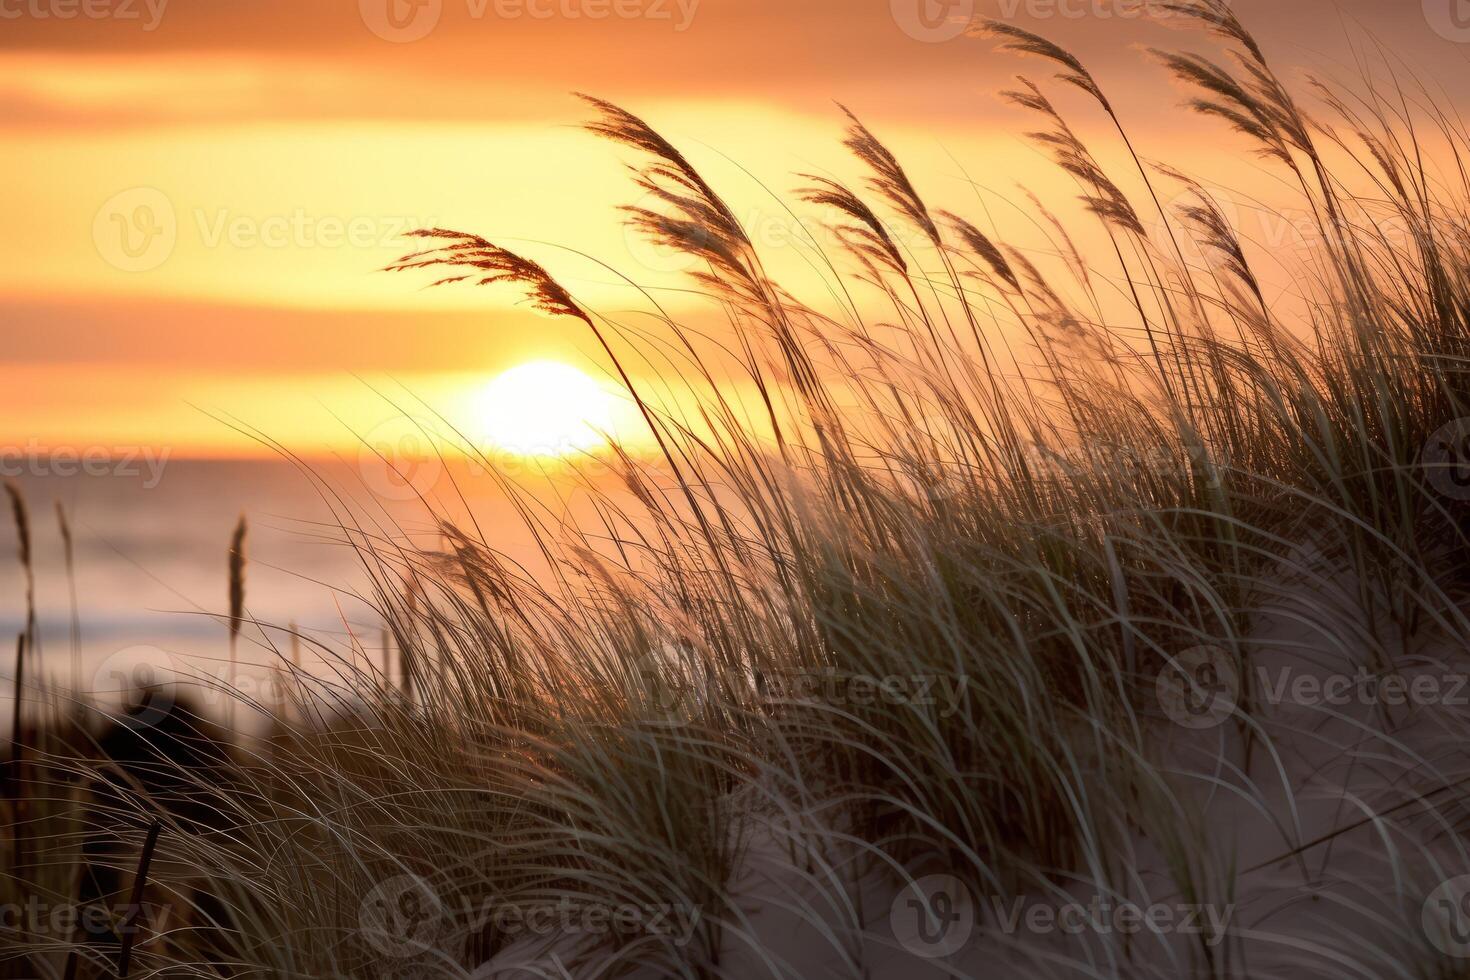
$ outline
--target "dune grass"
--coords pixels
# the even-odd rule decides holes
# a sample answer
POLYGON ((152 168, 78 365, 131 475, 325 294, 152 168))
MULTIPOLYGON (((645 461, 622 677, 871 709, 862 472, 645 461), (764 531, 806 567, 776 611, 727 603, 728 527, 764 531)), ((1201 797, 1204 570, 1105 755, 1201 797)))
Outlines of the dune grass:
MULTIPOLYGON (((1379 832, 1396 889, 1368 897, 1333 893, 1354 933, 1302 943, 1303 976, 1465 977, 1418 926, 1423 895, 1457 870, 1436 854, 1464 854, 1467 773, 1454 754, 1427 759, 1397 742, 1397 720, 1374 716, 1370 765, 1391 773, 1315 835, 1285 760, 1319 728, 1274 726, 1256 684, 1261 622, 1287 605, 1314 645, 1374 672, 1396 670, 1433 648, 1464 649, 1467 495, 1447 493, 1470 388, 1470 183, 1423 164, 1427 150, 1463 162, 1465 131, 1416 95, 1313 88, 1329 123, 1310 118, 1223 0, 1165 2, 1226 53, 1154 52, 1209 114, 1295 184, 1318 234, 1301 282, 1308 314, 1283 323, 1243 242, 1208 189, 1166 165, 1144 162, 1103 88, 1069 52, 1007 24, 975 29, 1056 79, 1020 81, 1008 98, 1041 120, 1033 138, 1074 180, 1103 247, 1083 258, 1060 220, 1043 249, 998 241, 962 216, 932 212, 894 154, 851 113, 845 143, 868 173, 861 187, 809 176, 798 196, 831 212, 846 250, 821 257, 835 299, 824 313, 774 283, 737 215, 680 151, 634 114, 592 98, 593 129, 631 152, 645 203, 627 216, 642 235, 695 257, 697 287, 727 314, 740 368, 760 395, 761 419, 721 392, 709 341, 650 302, 683 379, 702 395, 697 413, 674 411, 639 379, 637 342, 527 259, 474 234, 431 228, 395 271, 431 270, 439 284, 515 284, 545 313, 582 322, 637 403, 659 461, 623 456, 627 496, 604 501, 605 526, 543 529, 552 580, 525 575, 475 529, 442 524, 445 548, 425 554, 324 487, 371 580, 403 676, 345 663, 335 679, 309 678, 283 662, 288 697, 266 738, 241 738, 221 771, 184 768, 161 748, 154 761, 198 810, 186 818, 95 752, 32 752, 32 781, 7 802, 12 847, 50 839, 49 859, 8 864, 4 895, 65 894, 85 834, 26 819, 24 806, 67 805, 125 873, 155 818, 163 821, 149 892, 181 917, 140 934, 131 952, 133 976, 462 977, 518 944, 548 946, 539 976, 751 976, 804 977, 803 968, 766 943, 738 882, 756 856, 775 857, 792 884, 780 913, 811 925, 829 976, 869 976, 877 957, 865 884, 944 870, 983 895, 1150 894, 1229 903, 1255 872, 1210 808, 1223 795, 1280 820, 1264 867, 1287 870, 1281 894, 1336 879, 1322 856, 1366 821, 1379 832), (1155 679, 1197 648, 1221 651, 1244 683, 1228 723, 1203 734, 1170 724, 1155 679), (1056 84, 1082 92, 1114 130, 1135 171, 1111 177, 1047 93, 1056 84), (558 907, 632 910, 621 928, 580 934, 507 928, 496 910, 558 907), (653 925, 658 907, 682 909, 687 930, 653 925)), ((1084 961, 1041 957, 1005 975, 1247 977, 1246 935, 1159 950, 1119 940, 1084 961)), ((3 954, 23 976, 61 976, 69 942, 37 936, 3 954)), ((83 969, 109 977, 117 948, 90 942, 83 969)), ((1464 734, 1464 709, 1435 716, 1452 742, 1464 734)))

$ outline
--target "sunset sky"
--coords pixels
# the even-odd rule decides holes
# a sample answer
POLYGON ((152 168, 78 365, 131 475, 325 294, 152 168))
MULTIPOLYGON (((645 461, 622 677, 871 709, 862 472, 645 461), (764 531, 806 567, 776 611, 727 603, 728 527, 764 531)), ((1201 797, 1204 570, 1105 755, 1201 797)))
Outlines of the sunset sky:
MULTIPOLYGON (((1047 72, 991 50, 991 42, 949 35, 972 14, 1011 20, 1072 47, 1112 93, 1147 153, 1208 178, 1271 182, 1220 127, 1164 110, 1180 100, 1139 44, 1184 44, 1207 51, 1211 42, 1121 16, 1104 0, 279 0, 0 0, 0 143, 6 163, 6 233, 0 241, 0 315, 8 326, 1 404, 9 446, 168 447, 179 456, 260 451, 219 419, 231 416, 305 452, 343 445, 393 413, 376 391, 399 385, 453 417, 478 412, 487 381, 515 365, 547 358, 605 371, 588 336, 525 310, 514 290, 421 289, 426 278, 375 272, 406 249, 402 231, 429 224, 474 231, 540 259, 589 304, 608 313, 638 306, 636 295, 569 249, 595 254, 640 283, 677 287, 680 264, 625 237, 615 208, 637 200, 620 152, 575 128, 587 113, 570 92, 591 92, 637 111, 685 149, 748 219, 776 269, 810 285, 786 212, 760 187, 788 196, 801 172, 854 174, 841 145, 840 100, 892 145, 931 202, 973 215, 994 205, 971 182, 1017 198, 1017 180, 1041 193, 1066 187, 1019 134, 1030 124, 994 96, 1018 71, 1047 72)), ((1350 79, 1373 38, 1457 102, 1470 57, 1470 2, 1454 0, 1291 0, 1238 0, 1236 7, 1278 63, 1350 79)), ((1080 109, 1076 128, 1088 133, 1096 120, 1080 109)))

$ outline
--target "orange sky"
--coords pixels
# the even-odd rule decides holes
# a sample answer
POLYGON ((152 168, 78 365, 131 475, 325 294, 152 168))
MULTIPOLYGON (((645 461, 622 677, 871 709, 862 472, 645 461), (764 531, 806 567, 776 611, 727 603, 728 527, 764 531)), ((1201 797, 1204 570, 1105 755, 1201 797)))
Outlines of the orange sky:
MULTIPOLYGON (((373 272, 406 249, 400 233, 430 223, 474 231, 539 258, 591 305, 611 313, 636 306, 636 296, 562 247, 588 251, 650 286, 678 286, 679 264, 626 238, 614 209, 637 199, 618 152, 573 128, 585 112, 567 93, 587 90, 637 110, 687 150, 729 197, 794 287, 813 286, 787 214, 760 187, 788 194, 796 171, 852 174, 840 144, 839 99, 893 146, 931 203, 971 214, 999 206, 970 181, 1015 199, 1018 179, 1039 192, 1067 189, 1018 134, 1028 123, 993 97, 1025 64, 991 52, 989 42, 950 36, 970 13, 1012 20, 1073 47, 1104 82, 1150 155, 1214 179, 1269 187, 1272 180, 1215 126, 1162 110, 1178 100, 1134 44, 1209 44, 1141 22, 1104 0, 45 0, 0 0, 0 143, 6 163, 6 234, 0 237, 0 315, 8 326, 0 412, 10 446, 167 447, 177 455, 247 452, 251 444, 213 416, 232 416, 306 452, 354 440, 339 418, 365 431, 394 413, 369 386, 402 384, 448 414, 474 411, 476 389, 499 371, 549 357, 600 370, 586 336, 517 308, 513 291, 421 290, 423 280, 373 272)), ((1276 60, 1350 78, 1367 31, 1412 69, 1453 89, 1470 55, 1470 4, 1457 0, 1237 0, 1236 7, 1276 60)))

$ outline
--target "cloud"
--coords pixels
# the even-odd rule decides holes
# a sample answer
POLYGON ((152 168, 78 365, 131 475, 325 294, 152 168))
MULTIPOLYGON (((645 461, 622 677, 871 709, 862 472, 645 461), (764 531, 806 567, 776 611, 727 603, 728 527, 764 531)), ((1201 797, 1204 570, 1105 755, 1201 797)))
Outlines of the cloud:
POLYGON ((284 375, 322 370, 325 365, 338 372, 402 371, 409 372, 460 369, 467 363, 510 365, 524 352, 574 349, 571 326, 564 332, 553 322, 524 311, 469 312, 326 310, 194 302, 159 298, 92 298, 0 297, 0 317, 10 328, 3 361, 10 367, 85 363, 131 369, 178 368, 208 372, 270 371, 284 375))

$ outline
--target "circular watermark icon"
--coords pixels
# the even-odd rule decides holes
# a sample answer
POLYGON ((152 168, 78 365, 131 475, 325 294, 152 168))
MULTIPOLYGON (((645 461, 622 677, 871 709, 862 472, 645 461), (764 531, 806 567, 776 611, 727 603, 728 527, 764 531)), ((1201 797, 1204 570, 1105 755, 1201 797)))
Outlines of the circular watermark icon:
POLYGON ((942 43, 959 37, 968 30, 975 18, 976 10, 975 0, 890 0, 890 11, 893 19, 903 32, 913 39, 927 43, 942 43))
POLYGON ((951 875, 931 875, 913 882, 901 891, 893 901, 890 912, 890 922, 896 939, 905 950, 923 959, 938 959, 953 955, 969 941, 976 923, 976 909, 971 892, 963 882, 951 875))
POLYGON ((107 263, 124 272, 137 273, 150 271, 159 267, 172 255, 178 239, 178 221, 172 201, 160 190, 150 187, 136 187, 119 192, 103 203, 96 213, 93 224, 93 239, 99 254, 107 263))
POLYGON ((635 701, 635 708, 643 722, 656 725, 675 726, 687 725, 713 692, 699 690, 697 683, 680 669, 680 657, 677 651, 667 648, 646 654, 631 665, 633 689, 629 692, 635 701))
POLYGON ((140 727, 153 727, 161 723, 173 713, 180 697, 178 664, 173 656, 157 647, 139 645, 122 649, 108 656, 96 666, 87 692, 93 700, 119 705, 132 725, 140 727))
POLYGON ((378 425, 363 436, 359 452, 359 470, 366 485, 375 494, 384 499, 394 501, 410 501, 429 495, 443 475, 444 465, 432 435, 434 431, 429 422, 405 416, 397 416, 378 425))
POLYGON ((1182 652, 1161 670, 1156 680, 1157 697, 1166 715, 1182 727, 1199 730, 1217 727, 1235 712, 1240 689, 1240 678, 1233 660, 1227 651, 1215 646, 1198 646, 1182 652))
POLYGON ((402 874, 380 882, 363 898, 359 911, 359 926, 368 944, 384 955, 396 958, 406 958, 430 951, 441 937, 446 921, 446 907, 438 895, 422 877, 412 874, 402 874))
POLYGON ((670 205, 657 194, 647 193, 626 209, 623 229, 626 248, 638 265, 654 273, 673 274, 685 272, 698 265, 700 259, 693 251, 659 239, 645 224, 648 215, 666 214, 670 205))
POLYGON ((1470 500, 1470 418, 1462 418, 1453 421, 1440 428, 1428 440, 1422 453, 1422 463, 1431 487, 1445 498, 1459 501, 1470 500))
POLYGON ((1450 957, 1460 959, 1470 959, 1470 874, 1445 881, 1427 898, 1422 909, 1422 924, 1428 939, 1440 951, 1450 957))
POLYGON ((392 43, 409 43, 426 38, 437 26, 443 13, 443 0, 359 0, 359 11, 364 24, 377 36, 392 43))
POLYGON ((1448 40, 1459 43, 1470 43, 1470 0, 1423 0, 1423 8, 1426 21, 1436 33, 1448 40))
POLYGON ((1226 252, 1213 243, 1222 236, 1242 241, 1244 213, 1240 205, 1230 193, 1218 188, 1187 188, 1164 203, 1162 215, 1156 213, 1143 223, 1153 246, 1172 256, 1176 245, 1187 263, 1217 273, 1228 267, 1230 261, 1226 252), (1216 221, 1223 227, 1210 227, 1216 221))

